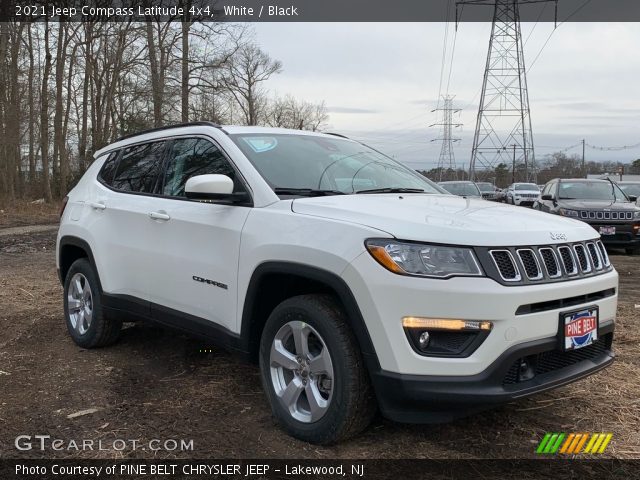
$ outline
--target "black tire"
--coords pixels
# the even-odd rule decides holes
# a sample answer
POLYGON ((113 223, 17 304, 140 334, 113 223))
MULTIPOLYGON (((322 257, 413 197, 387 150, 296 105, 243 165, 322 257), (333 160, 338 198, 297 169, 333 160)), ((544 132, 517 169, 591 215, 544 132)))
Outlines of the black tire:
POLYGON ((375 399, 368 374, 364 365, 357 341, 347 323, 345 314, 336 301, 330 295, 301 295, 285 300, 275 308, 269 317, 263 330, 260 347, 260 366, 263 387, 270 404, 273 415, 279 425, 288 433, 294 437, 311 443, 325 445, 335 443, 358 434, 368 426, 376 411, 375 399), (281 329, 291 321, 301 321, 314 328, 321 337, 330 355, 333 367, 332 394, 324 415, 316 421, 306 423, 295 418, 281 403, 276 393, 272 378, 270 356, 272 343, 281 329))
POLYGON ((85 348, 95 348, 107 346, 114 343, 118 339, 122 325, 122 320, 106 316, 102 307, 101 298, 101 293, 97 274, 87 259, 83 258, 75 261, 70 267, 65 279, 64 288, 64 309, 65 319, 70 336, 78 346, 85 348), (71 281, 75 278, 79 278, 83 287, 85 283, 90 291, 90 302, 91 320, 85 332, 76 327, 79 321, 73 322, 69 304, 70 299, 71 281))

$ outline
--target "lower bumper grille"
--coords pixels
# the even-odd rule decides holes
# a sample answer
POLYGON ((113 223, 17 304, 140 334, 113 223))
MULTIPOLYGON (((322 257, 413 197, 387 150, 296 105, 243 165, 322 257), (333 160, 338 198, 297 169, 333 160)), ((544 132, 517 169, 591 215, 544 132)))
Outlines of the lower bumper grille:
POLYGON ((613 334, 609 333, 600 338, 590 346, 575 350, 565 352, 558 350, 553 350, 532 355, 518 359, 514 362, 505 375, 503 381, 503 385, 513 385, 533 379, 535 376, 559 370, 586 360, 591 360, 607 352, 611 348, 612 338, 613 334))

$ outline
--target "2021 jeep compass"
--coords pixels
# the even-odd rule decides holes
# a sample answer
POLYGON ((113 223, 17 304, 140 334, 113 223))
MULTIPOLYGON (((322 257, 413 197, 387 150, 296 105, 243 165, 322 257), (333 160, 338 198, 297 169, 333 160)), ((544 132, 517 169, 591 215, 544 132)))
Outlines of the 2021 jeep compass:
POLYGON ((259 362, 264 389, 275 418, 289 434, 311 442, 331 443, 364 429, 377 408, 390 419, 411 422, 441 422, 577 380, 611 364, 618 279, 596 231, 582 222, 486 201, 450 195, 433 183, 368 146, 337 135, 254 127, 223 127, 203 122, 149 131, 125 138, 96 152, 94 162, 68 196, 57 240, 57 264, 64 289, 64 308, 69 334, 78 345, 88 348, 114 343, 123 322, 147 318, 201 336, 259 362))

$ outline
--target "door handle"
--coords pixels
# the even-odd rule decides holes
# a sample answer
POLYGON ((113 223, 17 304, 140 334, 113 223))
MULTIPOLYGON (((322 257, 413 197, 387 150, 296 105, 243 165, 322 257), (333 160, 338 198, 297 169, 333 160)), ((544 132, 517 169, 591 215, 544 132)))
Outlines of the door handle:
POLYGON ((149 212, 149 217, 154 220, 160 220, 167 221, 171 218, 167 213, 163 212, 149 212))
POLYGON ((104 210, 106 209, 106 205, 104 203, 100 202, 90 202, 89 205, 92 208, 96 210, 104 210))

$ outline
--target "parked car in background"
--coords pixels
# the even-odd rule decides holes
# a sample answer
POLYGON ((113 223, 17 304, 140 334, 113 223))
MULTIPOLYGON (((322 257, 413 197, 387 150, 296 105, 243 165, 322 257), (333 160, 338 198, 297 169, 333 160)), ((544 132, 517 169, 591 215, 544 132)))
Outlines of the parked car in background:
POLYGON ((640 197, 640 182, 628 181, 622 181, 617 183, 627 196, 633 196, 640 197))
POLYGON ((483 197, 481 192, 476 184, 470 181, 449 181, 445 182, 440 182, 437 184, 450 193, 455 195, 467 197, 476 197, 481 198, 483 197))
POLYGON ((542 191, 545 186, 544 184, 538 184, 537 186, 540 192, 542 191))
POLYGON ((496 201, 501 202, 505 202, 506 200, 506 193, 507 189, 506 188, 504 189, 498 189, 496 193, 496 201))
POLYGON ((556 179, 547 183, 540 197, 534 206, 538 210, 581 220, 591 225, 595 230, 599 232, 603 243, 608 246, 624 248, 629 255, 640 250, 640 208, 635 203, 638 197, 633 195, 628 196, 617 184, 609 180, 565 179, 556 179))
POLYGON ((483 199, 495 201, 497 198, 497 193, 499 189, 496 186, 489 182, 476 182, 476 185, 480 191, 483 199))
POLYGON ((537 185, 532 183, 514 183, 508 187, 506 194, 506 202, 510 204, 521 206, 532 206, 541 193, 537 185))

